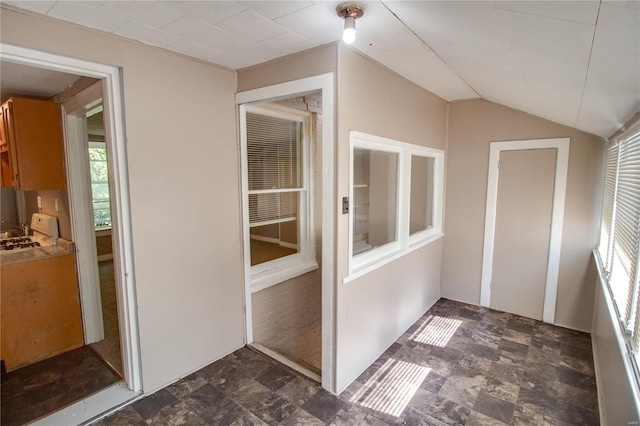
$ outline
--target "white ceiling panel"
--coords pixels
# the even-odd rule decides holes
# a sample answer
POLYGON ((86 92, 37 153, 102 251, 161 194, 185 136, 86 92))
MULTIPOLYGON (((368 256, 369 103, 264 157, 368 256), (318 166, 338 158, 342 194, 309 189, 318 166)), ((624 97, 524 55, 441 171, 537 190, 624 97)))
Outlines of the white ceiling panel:
POLYGON ((600 9, 600 13, 594 43, 595 47, 616 50, 631 55, 640 56, 640 10, 618 7, 607 4, 603 4, 600 9))
POLYGON ((484 1, 419 1, 417 2, 389 2, 385 4, 405 22, 418 32, 423 33, 431 27, 439 28, 438 33, 449 36, 453 28, 466 28, 489 35, 498 36, 502 33, 496 23, 495 12, 490 2, 484 1))
POLYGON ((253 12, 249 11, 245 11, 218 24, 219 27, 229 32, 251 41, 258 42, 283 34, 288 31, 283 27, 276 24, 272 21, 253 12))
POLYGON ((271 20, 279 18, 313 5, 313 2, 309 1, 238 1, 237 3, 271 20))
POLYGON ((611 5, 619 7, 624 7, 634 9, 640 9, 640 1, 636 0, 603 0, 603 4, 611 5))
POLYGON ((159 2, 163 5, 180 12, 202 20, 210 24, 216 24, 232 17, 247 9, 240 5, 235 2, 227 1, 187 1, 181 0, 177 1, 173 0, 169 1, 162 0, 159 2))
POLYGON ((140 41, 144 43, 164 48, 177 43, 181 39, 174 35, 133 21, 129 21, 114 32, 115 34, 140 41))
POLYGON ((496 13, 506 37, 513 43, 528 46, 533 46, 538 48, 560 53, 570 53, 588 56, 593 38, 595 26, 591 25, 547 18, 528 14, 497 9, 496 13))
MULTIPOLYGON (((447 100, 482 97, 498 103, 603 136, 608 136, 640 108, 640 1, 425 1, 402 1, 381 0, 359 2, 365 9, 364 16, 356 21, 357 37, 354 48, 404 77, 447 100)), ((2 0, 2 7, 19 8, 143 42, 232 69, 238 69, 339 40, 344 23, 335 10, 342 0, 314 1, 183 1, 172 0, 86 1, 26 1, 2 0)))
POLYGON ((127 19, 102 11, 99 9, 82 3, 76 4, 69 2, 58 2, 48 11, 48 15, 54 18, 90 27, 101 31, 112 32, 126 23, 127 19))
POLYGON ((216 62, 223 56, 222 52, 216 50, 198 43, 188 40, 182 39, 175 43, 168 46, 167 48, 178 53, 199 59, 210 62, 216 62))
POLYGON ((250 41, 238 36, 232 36, 210 46, 211 47, 228 55, 239 58, 245 61, 250 62, 257 58, 258 62, 264 62, 274 58, 280 56, 280 53, 266 47, 250 41))
POLYGON ((324 9, 316 5, 303 9, 282 17, 275 19, 274 22, 318 44, 324 44, 338 40, 341 36, 343 25, 340 18, 324 9))
POLYGON ((529 90, 528 94, 529 112, 540 117, 548 119, 569 126, 574 127, 578 116, 582 95, 582 91, 566 90, 553 85, 532 81, 528 79, 527 84, 529 90))
MULTIPOLYGON (((594 48, 587 78, 584 94, 583 106, 586 111, 600 109, 602 117, 610 123, 609 129, 618 128, 636 112, 640 110, 640 56, 622 55, 618 52, 606 49, 594 48)), ((577 124, 587 125, 584 118, 593 115, 585 112, 579 116, 577 124)))
POLYGON ((291 54, 314 47, 316 44, 309 40, 292 32, 288 31, 287 32, 263 41, 258 44, 283 54, 291 54))
POLYGON ((552 55, 549 51, 539 49, 529 46, 519 46, 513 46, 514 53, 517 59, 518 68, 528 80, 534 80, 545 84, 558 86, 560 88, 576 91, 581 93, 584 88, 589 57, 572 60, 568 60, 557 55, 552 55))
POLYGON ((600 2, 584 0, 576 1, 559 1, 497 1, 493 2, 494 8, 507 10, 550 18, 594 25, 597 19, 600 2))
MULTIPOLYGON (((108 0, 98 8, 104 12, 119 16, 149 26, 156 28, 160 28, 181 17, 184 13, 166 6, 159 2, 151 1, 128 1, 108 0)), ((57 3, 64 3, 64 0, 57 3)))
POLYGON ((3 0, 2 3, 4 5, 12 6, 24 9, 35 13, 42 14, 46 14, 57 1, 32 1, 26 2, 23 0, 3 0))
POLYGON ((218 27, 212 25, 188 15, 185 15, 163 27, 162 31, 170 33, 180 38, 206 45, 214 44, 224 39, 232 36, 232 34, 218 27))

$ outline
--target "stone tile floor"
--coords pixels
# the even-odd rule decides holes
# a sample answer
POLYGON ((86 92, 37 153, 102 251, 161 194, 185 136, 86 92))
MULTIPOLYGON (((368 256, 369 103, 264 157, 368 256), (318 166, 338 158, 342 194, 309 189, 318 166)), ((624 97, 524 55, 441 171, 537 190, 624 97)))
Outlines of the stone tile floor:
POLYGON ((109 370, 103 363, 87 346, 79 348, 27 366, 3 375, 0 387, 1 400, 0 423, 4 426, 23 425, 56 411, 70 404, 83 399, 96 392, 121 380, 121 378, 109 370))
POLYGON ((448 300, 441 299, 413 325, 351 385, 339 396, 334 396, 277 363, 247 348, 243 348, 164 389, 133 404, 100 421, 102 425, 186 424, 201 425, 391 425, 599 425, 598 406, 590 334, 573 331, 510 314, 448 300))

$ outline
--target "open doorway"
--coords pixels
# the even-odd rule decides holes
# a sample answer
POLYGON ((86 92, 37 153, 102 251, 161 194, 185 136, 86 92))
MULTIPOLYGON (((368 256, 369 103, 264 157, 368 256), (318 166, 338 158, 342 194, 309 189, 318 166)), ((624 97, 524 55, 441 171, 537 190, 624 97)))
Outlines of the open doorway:
MULTIPOLYGON (((7 45, 0 44, 0 61, 19 68, 24 76, 64 74, 71 77, 75 91, 66 85, 65 96, 54 98, 52 92, 46 95, 28 94, 64 104, 97 82, 101 82, 99 102, 84 104, 83 151, 74 151, 84 160, 85 168, 89 169, 90 145, 86 143, 92 119, 102 121, 104 152, 108 158, 108 182, 95 182, 107 186, 110 197, 107 209, 112 233, 113 292, 117 307, 116 319, 120 326, 118 333, 120 366, 90 345, 104 339, 105 332, 100 287, 94 284, 92 303, 87 303, 86 273, 83 269, 87 263, 79 259, 84 252, 81 241, 91 241, 96 247, 96 234, 93 202, 90 194, 87 201, 74 195, 72 188, 82 186, 91 188, 91 182, 81 183, 77 176, 78 169, 65 134, 66 187, 62 190, 50 191, 35 191, 36 195, 16 190, 17 210, 26 212, 37 203, 37 208, 52 208, 52 216, 59 212, 60 237, 67 236, 76 267, 73 276, 80 286, 75 285, 82 310, 80 347, 43 360, 23 368, 21 374, 13 374, 19 382, 37 384, 37 395, 49 395, 56 400, 36 401, 24 393, 12 397, 7 393, 14 388, 5 385, 5 379, 12 379, 12 372, 2 378, 2 424, 23 424, 40 418, 51 424, 81 423, 140 395, 141 388, 135 296, 133 289, 133 266, 128 193, 126 177, 126 157, 120 88, 120 73, 117 68, 7 45), (10 420, 4 411, 13 407, 19 415, 10 420), (91 212, 88 218, 78 213, 82 204, 91 212), (31 381, 22 379, 29 371, 39 376, 31 381), (94 321, 86 321, 86 312, 93 312, 94 321)), ((62 126, 67 134, 74 119, 61 108, 62 126)), ((97 265, 98 255, 94 249, 91 263, 97 265)), ((33 77, 28 83, 35 87, 37 82, 33 77)), ((94 270, 99 283, 98 267, 94 270)))
POLYGON ((117 302, 118 274, 114 273, 113 230, 113 215, 111 209, 111 190, 112 182, 109 162, 111 142, 105 128, 103 93, 103 82, 99 80, 73 95, 61 103, 65 126, 65 150, 67 154, 69 184, 74 240, 78 248, 78 271, 85 341, 112 371, 123 378, 124 372, 122 363, 117 302))
POLYGON ((318 91, 291 98, 246 106, 245 117, 247 163, 249 237, 252 289, 253 346, 315 380, 321 381, 322 329, 322 272, 321 266, 322 228, 322 176, 317 171, 322 170, 322 93, 318 91))
POLYGON ((235 98, 239 106, 241 149, 245 290, 246 343, 299 372, 320 382, 325 389, 335 393, 334 342, 335 315, 334 308, 334 237, 335 207, 333 74, 326 74, 238 93, 235 98))

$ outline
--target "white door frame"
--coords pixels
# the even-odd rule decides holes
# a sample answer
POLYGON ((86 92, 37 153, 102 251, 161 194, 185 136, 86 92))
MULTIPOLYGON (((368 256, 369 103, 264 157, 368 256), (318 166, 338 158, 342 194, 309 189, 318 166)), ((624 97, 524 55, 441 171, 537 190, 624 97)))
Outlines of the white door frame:
POLYGON ((562 235, 569 154, 570 138, 555 138, 553 139, 544 139, 492 142, 490 146, 484 240, 481 282, 480 305, 486 307, 490 307, 492 274, 495 236, 497 198, 498 194, 499 162, 501 151, 508 151, 542 149, 552 148, 557 150, 555 169, 555 177, 549 246, 549 251, 545 285, 543 311, 542 318, 545 323, 555 323, 555 316, 562 235))
POLYGON ((118 305, 125 384, 113 386, 42 419, 41 423, 66 423, 63 419, 72 418, 74 423, 81 423, 98 415, 110 408, 123 403, 139 395, 142 389, 141 370, 135 288, 129 190, 121 78, 120 68, 7 44, 0 42, 0 59, 9 62, 100 79, 104 86, 103 95, 105 126, 105 132, 109 141, 111 177, 113 178, 112 211, 114 218, 112 233, 114 237, 114 267, 118 276, 117 283, 118 305))
MULTIPOLYGON (((90 344, 104 339, 104 328, 102 310, 99 273, 97 262, 97 251, 91 204, 92 203, 88 157, 88 135, 86 124, 87 105, 100 99, 100 106, 102 106, 103 86, 101 81, 61 104, 65 147, 67 186, 69 195, 72 230, 76 249, 76 257, 84 335, 84 344, 90 344)), ((99 105, 94 104, 92 109, 99 105)))
MULTIPOLYGON (((242 92, 236 93, 236 104, 240 105, 261 102, 278 100, 318 90, 322 90, 322 112, 323 116, 322 131, 322 270, 322 370, 321 379, 323 388, 335 394, 335 374, 334 361, 335 355, 334 286, 334 211, 335 185, 334 166, 334 73, 325 74, 242 92)), ((253 343, 252 327, 251 282, 250 260, 250 246, 244 243, 244 292, 245 326, 245 344, 253 343)), ((248 234, 248 221, 245 216, 243 228, 244 235, 248 234)), ((243 214, 248 215, 245 201, 243 196, 243 214)), ((241 178, 246 181, 246 175, 241 178)))

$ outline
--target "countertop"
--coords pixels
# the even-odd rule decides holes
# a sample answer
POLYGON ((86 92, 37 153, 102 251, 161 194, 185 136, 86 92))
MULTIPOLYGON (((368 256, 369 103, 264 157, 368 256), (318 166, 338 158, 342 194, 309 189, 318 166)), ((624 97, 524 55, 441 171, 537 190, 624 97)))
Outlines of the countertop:
POLYGON ((0 264, 12 264, 14 263, 31 261, 73 253, 73 246, 72 242, 58 237, 57 246, 36 247, 24 249, 16 251, 0 251, 0 264))

